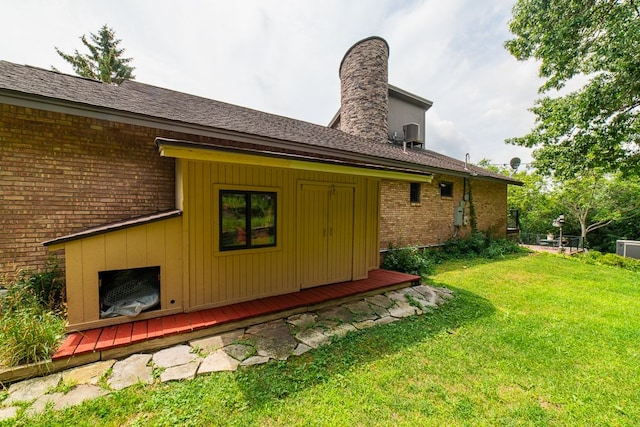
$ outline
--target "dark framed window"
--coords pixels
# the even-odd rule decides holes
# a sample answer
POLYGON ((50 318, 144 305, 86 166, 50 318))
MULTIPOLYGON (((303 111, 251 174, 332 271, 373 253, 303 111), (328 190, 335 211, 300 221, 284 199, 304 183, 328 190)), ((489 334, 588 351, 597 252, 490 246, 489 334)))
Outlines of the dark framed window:
POLYGON ((449 182, 440 182, 439 186, 440 188, 440 193, 441 197, 453 197, 453 183, 449 182))
POLYGON ((421 199, 421 184, 419 183, 410 183, 410 202, 413 203, 420 203, 421 199))
POLYGON ((220 230, 220 250, 223 251, 276 246, 276 192, 221 190, 219 194, 220 200, 219 206, 220 230))

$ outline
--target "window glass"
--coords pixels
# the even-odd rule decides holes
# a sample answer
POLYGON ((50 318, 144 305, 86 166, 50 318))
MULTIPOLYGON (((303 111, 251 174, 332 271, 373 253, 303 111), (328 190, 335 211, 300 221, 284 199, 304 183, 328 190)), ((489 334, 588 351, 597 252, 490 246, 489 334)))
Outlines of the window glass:
POLYGON ((247 242, 246 236, 247 224, 246 218, 247 214, 246 203, 246 195, 242 193, 237 193, 221 192, 220 212, 221 224, 221 237, 220 242, 222 249, 231 249, 237 247, 245 247, 247 242))
POLYGON ((232 191, 222 190, 220 194, 220 250, 229 250, 272 246, 276 246, 276 192, 270 192, 232 191))
POLYGON ((421 184, 419 183, 411 183, 410 186, 410 202, 413 203, 420 203, 421 199, 420 197, 421 195, 421 184))
POLYGON ((268 246, 275 245, 275 231, 276 227, 275 218, 275 193, 253 193, 250 195, 251 201, 251 246, 268 246))
POLYGON ((442 182, 441 181, 440 186, 441 197, 453 197, 453 183, 449 182, 442 182))

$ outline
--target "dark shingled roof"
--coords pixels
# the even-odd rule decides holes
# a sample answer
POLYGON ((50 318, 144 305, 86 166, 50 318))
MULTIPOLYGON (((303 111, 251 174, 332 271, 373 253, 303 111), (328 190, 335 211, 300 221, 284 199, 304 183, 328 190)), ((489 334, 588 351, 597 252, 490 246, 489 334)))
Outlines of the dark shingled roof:
POLYGON ((102 82, 38 68, 0 61, 0 95, 33 97, 44 103, 68 103, 73 106, 129 114, 145 119, 162 120, 179 124, 200 126, 214 130, 219 130, 296 144, 296 150, 312 152, 317 149, 335 149, 335 156, 347 159, 353 156, 366 157, 368 162, 383 165, 393 164, 429 172, 452 173, 494 179, 513 184, 522 184, 506 176, 471 165, 467 165, 462 161, 428 150, 404 149, 400 146, 383 142, 372 142, 331 128, 192 95, 132 81, 126 81, 119 85, 106 84, 102 82))

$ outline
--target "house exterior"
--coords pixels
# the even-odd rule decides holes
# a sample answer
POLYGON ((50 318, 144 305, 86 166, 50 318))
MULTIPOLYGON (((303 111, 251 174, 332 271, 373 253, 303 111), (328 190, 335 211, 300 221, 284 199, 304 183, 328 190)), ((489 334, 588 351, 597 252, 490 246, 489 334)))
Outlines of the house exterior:
POLYGON ((341 63, 342 105, 334 129, 131 81, 117 86, 37 68, 0 61, 0 198, 0 272, 9 274, 21 267, 38 267, 47 258, 45 249, 65 258, 69 328, 78 330, 126 322, 128 317, 108 312, 129 294, 141 292, 154 297, 153 310, 138 315, 142 318, 185 312, 298 291, 305 288, 366 278, 369 271, 379 268, 380 250, 392 243, 429 246, 468 232, 468 202, 471 187, 478 227, 501 236, 506 232, 506 186, 517 181, 424 149, 424 123, 413 107, 424 108, 426 101, 388 85, 386 67, 388 43, 375 36, 353 45, 341 63), (399 126, 393 112, 407 110, 420 129, 412 141, 389 142, 389 126, 399 126), (375 74, 373 94, 345 89, 345 82, 356 88, 362 69, 375 74))
POLYGON ((391 245, 427 247, 438 245, 454 237, 464 237, 471 233, 471 207, 473 203, 477 229, 498 238, 506 237, 507 225, 507 184, 521 185, 516 181, 469 165, 464 162, 427 150, 425 113, 432 107, 433 102, 389 84, 387 76, 387 62, 389 48, 385 40, 377 37, 371 37, 354 44, 346 53, 340 65, 341 93, 341 107, 328 126, 372 141, 384 142, 401 148, 407 159, 429 165, 432 179, 429 183, 385 179, 381 181, 380 249, 384 250, 391 245))

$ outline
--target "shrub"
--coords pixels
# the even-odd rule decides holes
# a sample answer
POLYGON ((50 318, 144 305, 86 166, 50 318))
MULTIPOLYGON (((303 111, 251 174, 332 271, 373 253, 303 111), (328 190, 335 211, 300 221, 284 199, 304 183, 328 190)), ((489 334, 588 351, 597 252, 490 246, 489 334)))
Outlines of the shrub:
POLYGON ((385 256, 381 268, 402 272, 409 274, 418 275, 424 278, 435 271, 435 261, 429 257, 428 251, 422 251, 414 247, 398 248, 390 246, 385 256))
POLYGON ((444 244, 442 250, 442 259, 465 259, 479 257, 493 259, 504 256, 509 254, 525 252, 526 251, 515 242, 505 239, 493 239, 488 236, 481 233, 474 233, 470 236, 465 238, 455 238, 451 239, 444 244))
POLYGON ((64 320, 50 311, 44 310, 32 300, 31 305, 23 305, 19 308, 3 313, 0 317, 0 343, 0 361, 7 366, 14 366, 25 363, 33 363, 48 359, 56 350, 64 334, 65 326, 64 320))
POLYGON ((589 264, 613 266, 633 271, 640 271, 640 260, 620 256, 616 254, 610 253, 603 254, 598 251, 589 251, 576 256, 576 258, 582 262, 589 264))
POLYGON ((47 262, 44 269, 40 271, 26 270, 21 271, 18 275, 15 283, 10 286, 10 289, 16 287, 22 289, 34 296, 42 307, 63 315, 65 296, 65 285, 63 276, 56 258, 50 257, 47 262))
POLYGON ((510 240, 504 239, 498 239, 496 240, 490 240, 488 245, 481 254, 483 256, 487 258, 493 259, 503 257, 510 254, 529 252, 524 248, 517 244, 519 243, 510 240))
POLYGON ((6 283, 8 289, 5 295, 0 298, 0 363, 5 365, 12 366, 25 363, 32 363, 48 359, 56 349, 64 334, 65 320, 61 315, 64 305, 64 286, 57 262, 50 260, 43 271, 37 272, 28 270, 20 272, 15 280, 11 283, 6 283))

